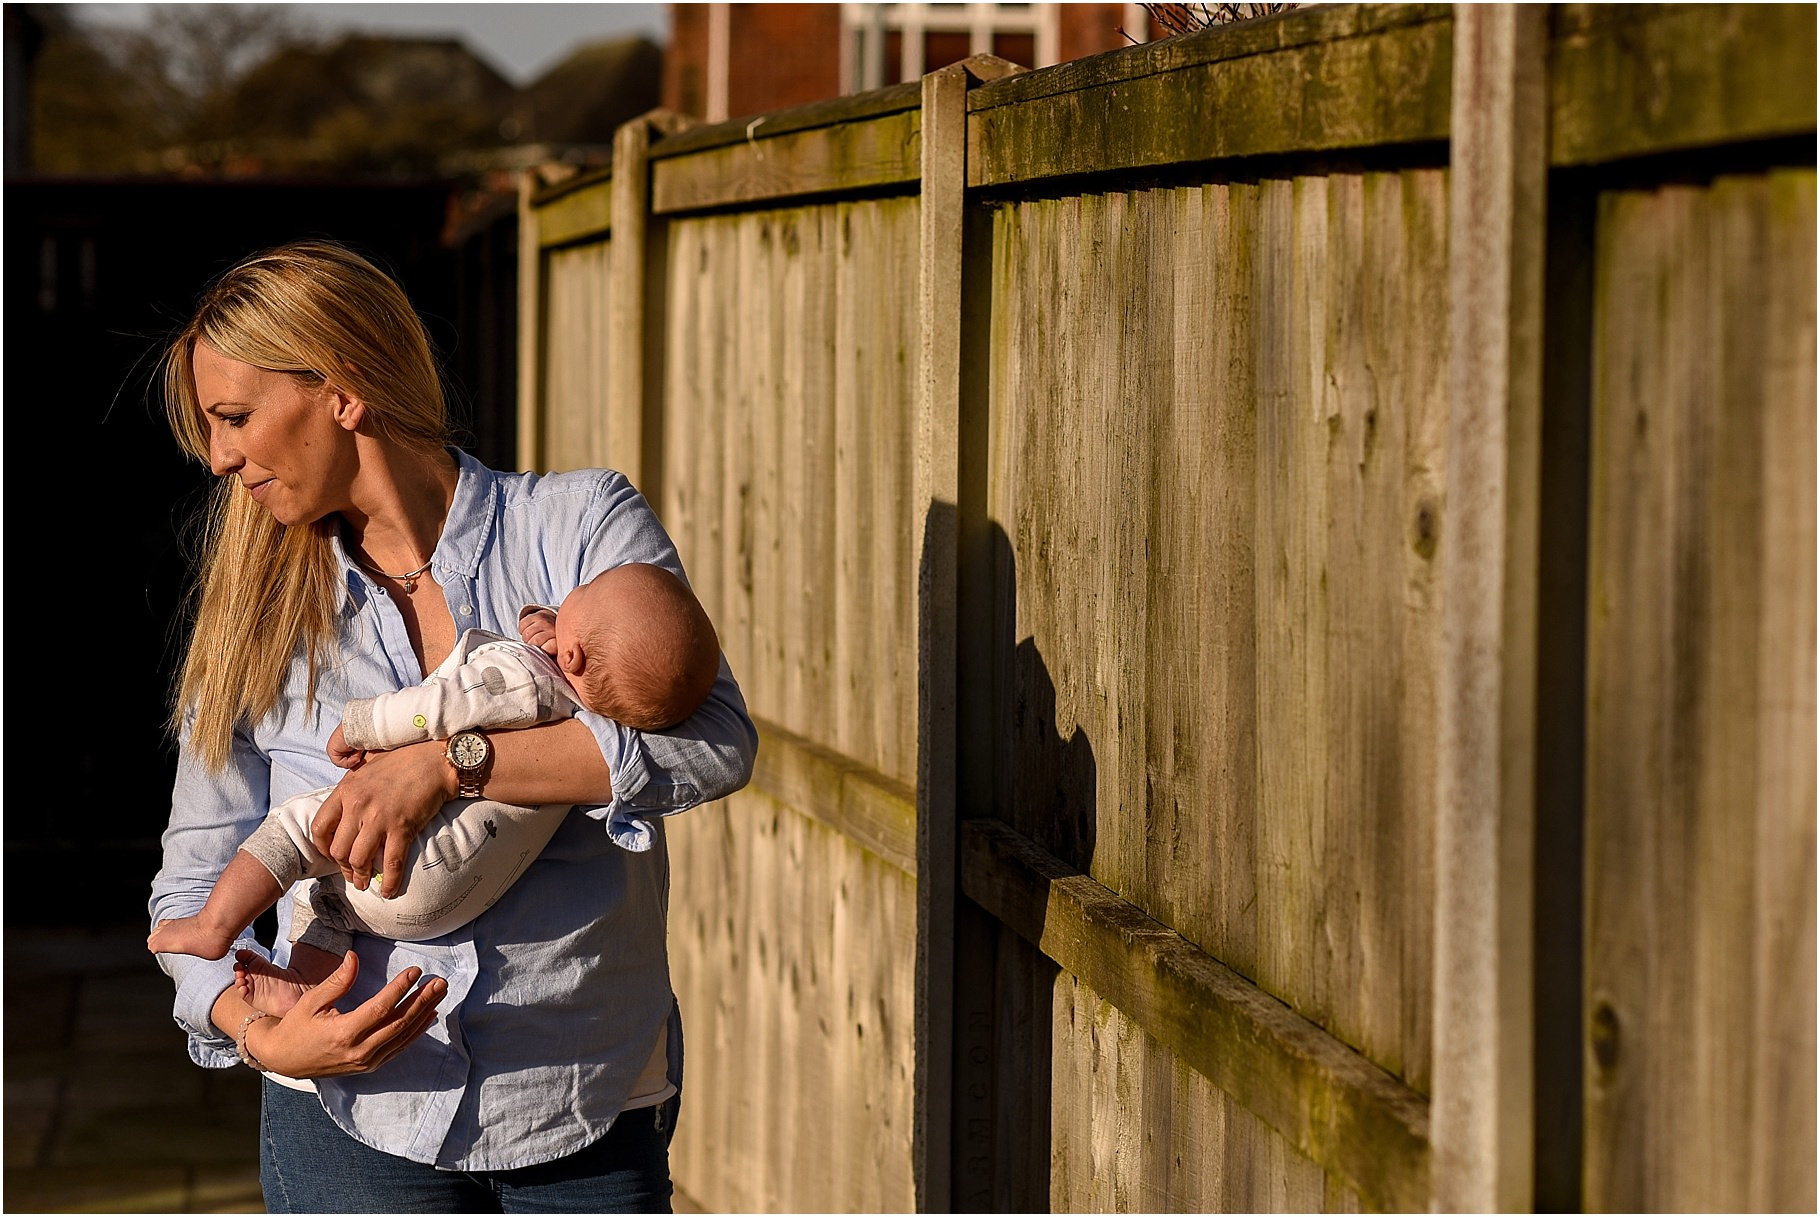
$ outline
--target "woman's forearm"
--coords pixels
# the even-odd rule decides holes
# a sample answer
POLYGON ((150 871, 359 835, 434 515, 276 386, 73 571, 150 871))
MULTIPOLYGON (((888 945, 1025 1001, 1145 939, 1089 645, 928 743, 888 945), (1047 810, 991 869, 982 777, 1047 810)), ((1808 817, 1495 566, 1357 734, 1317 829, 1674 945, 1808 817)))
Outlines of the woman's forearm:
MULTIPOLYGON (((458 797, 458 778, 441 741, 429 741, 369 755, 361 765, 349 772, 325 799, 312 822, 311 836, 322 852, 342 865, 344 877, 363 890, 374 873, 384 873, 383 894, 389 898, 399 891, 408 850, 418 834, 444 804, 458 797)), ((541 726, 490 732, 495 754, 481 793, 489 799, 523 805, 607 802, 612 799, 612 772, 588 726, 570 719, 541 726)))
POLYGON ((526 806, 559 803, 608 803, 613 796, 611 771, 592 732, 581 722, 572 718, 536 727, 487 733, 495 749, 492 767, 484 788, 485 798, 526 806))

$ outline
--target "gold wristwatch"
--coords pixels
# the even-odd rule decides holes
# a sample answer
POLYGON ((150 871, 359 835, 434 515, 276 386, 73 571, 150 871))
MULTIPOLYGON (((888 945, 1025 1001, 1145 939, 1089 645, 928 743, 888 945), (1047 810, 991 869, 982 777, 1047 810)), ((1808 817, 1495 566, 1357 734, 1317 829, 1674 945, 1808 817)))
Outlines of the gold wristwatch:
POLYGON ((445 755, 456 771, 458 780, 457 796, 463 798, 481 798, 482 789, 493 759, 493 746, 485 735, 475 730, 465 730, 452 735, 448 740, 445 755))

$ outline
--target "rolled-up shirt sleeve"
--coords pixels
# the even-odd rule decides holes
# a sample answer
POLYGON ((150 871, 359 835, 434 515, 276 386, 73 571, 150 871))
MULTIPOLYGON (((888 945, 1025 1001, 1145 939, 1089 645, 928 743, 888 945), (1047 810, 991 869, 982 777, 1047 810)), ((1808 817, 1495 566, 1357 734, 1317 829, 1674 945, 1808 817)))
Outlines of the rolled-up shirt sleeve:
MULTIPOLYGON (((223 771, 212 774, 188 746, 187 728, 181 740, 171 819, 162 837, 163 865, 153 881, 149 907, 151 926, 164 919, 193 915, 200 910, 227 861, 269 809, 270 764, 243 732, 236 732, 231 759, 223 771)), ((199 1065, 223 1068, 239 1063, 232 1039, 213 1025, 210 1011, 221 992, 233 983, 233 950, 245 947, 265 953, 248 928, 220 961, 177 954, 157 954, 158 965, 177 983, 172 1017, 188 1036, 188 1055, 199 1065)))
MULTIPOLYGON (((613 775, 613 802, 585 809, 588 815, 603 821, 616 844, 638 853, 651 847, 650 818, 670 815, 731 795, 749 782, 759 741, 742 695, 723 654, 718 677, 704 704, 682 724, 663 732, 640 732, 584 708, 576 713, 596 737, 613 775)), ((674 546, 642 495, 622 475, 615 473, 604 479, 595 508, 598 521, 583 551, 577 586, 611 567, 633 562, 657 564, 688 583, 674 546)))

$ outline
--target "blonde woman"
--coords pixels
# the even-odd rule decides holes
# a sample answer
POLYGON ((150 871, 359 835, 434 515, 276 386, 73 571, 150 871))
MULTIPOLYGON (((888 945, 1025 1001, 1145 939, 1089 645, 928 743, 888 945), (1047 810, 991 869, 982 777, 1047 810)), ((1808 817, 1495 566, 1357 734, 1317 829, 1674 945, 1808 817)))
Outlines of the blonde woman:
MULTIPOLYGON (((665 956, 667 865, 660 817, 736 791, 750 775, 757 737, 725 661, 706 704, 671 733, 637 732, 585 710, 566 721, 395 748, 342 775, 325 749, 345 702, 421 681, 469 627, 509 632, 523 604, 553 604, 607 568, 649 562, 684 577, 674 547, 638 492, 618 473, 501 474, 450 446, 446 404, 424 329, 396 282, 336 243, 306 241, 250 257, 215 280, 164 358, 166 410, 177 441, 218 476, 172 720, 181 746, 172 810, 150 904, 152 922, 195 914, 241 841, 275 803, 340 779, 313 822, 313 837, 356 887, 395 884, 414 836, 450 799, 482 796, 508 803, 578 805, 508 893, 470 925, 425 944, 359 936, 338 970, 279 1017, 252 1008, 237 993, 232 961, 158 955, 178 987, 174 1013, 198 1065, 263 1070, 262 1179, 269 1211, 669 1211, 668 1144, 681 1092, 681 1028, 665 956)), ((289 928, 281 924, 275 964, 283 966, 289 928)), ((265 952, 246 934, 241 958, 265 952)))

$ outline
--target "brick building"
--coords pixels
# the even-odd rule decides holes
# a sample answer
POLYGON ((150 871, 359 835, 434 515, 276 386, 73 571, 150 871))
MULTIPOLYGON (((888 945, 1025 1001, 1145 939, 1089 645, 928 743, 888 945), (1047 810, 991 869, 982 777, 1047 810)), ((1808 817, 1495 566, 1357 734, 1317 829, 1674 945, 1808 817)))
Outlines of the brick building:
POLYGON ((759 113, 872 89, 912 79, 976 53, 991 53, 1028 67, 1042 67, 1122 47, 1148 37, 1149 19, 1141 3, 888 3, 701 3, 669 5, 669 43, 665 61, 663 103, 667 109, 712 121, 759 113))

